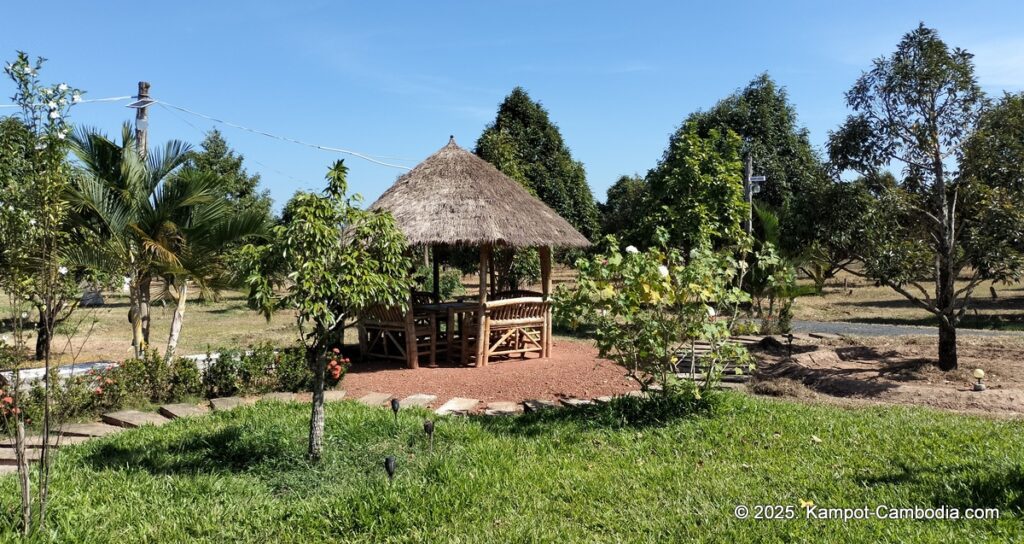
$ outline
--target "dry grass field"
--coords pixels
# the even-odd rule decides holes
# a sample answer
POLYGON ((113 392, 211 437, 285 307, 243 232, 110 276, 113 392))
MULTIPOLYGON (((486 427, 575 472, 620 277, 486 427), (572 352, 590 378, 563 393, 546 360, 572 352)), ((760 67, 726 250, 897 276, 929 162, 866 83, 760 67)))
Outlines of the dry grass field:
MULTIPOLYGON (((840 321, 910 325, 928 325, 935 324, 931 315, 887 286, 878 286, 873 282, 843 272, 835 279, 829 281, 822 295, 810 295, 798 297, 794 304, 795 319, 810 321, 840 321)), ((1018 282, 1010 285, 1000 284, 995 285, 998 298, 993 299, 989 290, 990 284, 984 283, 978 287, 962 326, 976 328, 1013 329, 1024 330, 1024 284, 1018 282)), ((967 283, 958 282, 958 289, 967 283)), ((810 284, 805 280, 801 280, 801 284, 810 284)))

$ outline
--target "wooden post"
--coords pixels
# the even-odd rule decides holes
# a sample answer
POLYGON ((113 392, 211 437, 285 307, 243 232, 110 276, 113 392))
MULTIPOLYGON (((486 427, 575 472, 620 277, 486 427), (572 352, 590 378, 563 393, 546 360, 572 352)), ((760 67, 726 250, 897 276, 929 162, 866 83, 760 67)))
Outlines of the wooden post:
POLYGON ((487 354, 489 341, 486 329, 487 322, 486 309, 489 265, 491 254, 491 246, 488 244, 481 246, 480 255, 480 283, 477 338, 477 347, 476 354, 478 367, 486 366, 487 362, 487 354))
MULTIPOLYGON (((543 299, 548 302, 550 299, 552 284, 551 279, 551 259, 552 255, 550 246, 544 246, 539 248, 541 271, 542 289, 543 299)), ((550 356, 551 341, 551 310, 549 305, 545 311, 544 328, 542 342, 542 357, 546 358, 550 356)))
MULTIPOLYGON (((142 159, 146 161, 148 146, 148 106, 144 104, 136 109, 135 131, 137 151, 142 159)), ((137 100, 141 101, 149 98, 150 83, 141 80, 138 84, 138 93, 137 100)))
POLYGON ((435 302, 442 302, 440 298, 440 290, 439 277, 440 273, 438 257, 438 250, 436 245, 431 246, 432 256, 431 254, 433 281, 432 290, 435 302))
POLYGON ((418 355, 417 340, 415 332, 414 310, 412 297, 410 293, 409 305, 405 318, 405 327, 407 367, 413 369, 418 368, 418 355))

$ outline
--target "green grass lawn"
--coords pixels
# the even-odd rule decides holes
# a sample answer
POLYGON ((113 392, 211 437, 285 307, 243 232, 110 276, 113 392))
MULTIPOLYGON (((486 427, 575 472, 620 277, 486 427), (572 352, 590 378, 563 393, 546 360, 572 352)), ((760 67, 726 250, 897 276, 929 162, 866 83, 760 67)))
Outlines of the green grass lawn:
MULTIPOLYGON (((1024 422, 992 420, 911 408, 844 409, 767 400, 726 393, 713 416, 678 419, 662 425, 616 425, 594 414, 567 411, 509 419, 441 418, 437 424, 435 451, 430 455, 421 429, 425 412, 404 410, 396 429, 390 411, 346 403, 328 405, 325 460, 315 467, 304 461, 308 407, 267 403, 193 420, 137 430, 62 451, 55 465, 51 529, 55 540, 74 542, 238 542, 341 541, 372 542, 491 542, 866 541, 1003 542, 1024 539, 1024 422), (998 521, 806 520, 798 502, 803 498, 824 507, 899 506, 996 507, 1002 512, 998 521), (733 513, 736 505, 796 505, 796 520, 738 520, 733 513), (398 457, 398 474, 390 486, 381 465, 386 454, 398 457)), ((14 477, 0 479, 3 536, 12 541, 17 497, 14 477)))

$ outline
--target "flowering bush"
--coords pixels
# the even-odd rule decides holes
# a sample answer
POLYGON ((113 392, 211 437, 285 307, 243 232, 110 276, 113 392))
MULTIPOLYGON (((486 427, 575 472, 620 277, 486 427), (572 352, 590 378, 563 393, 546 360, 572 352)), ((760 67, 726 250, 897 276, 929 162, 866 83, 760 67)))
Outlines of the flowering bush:
POLYGON ((727 255, 699 247, 687 255, 667 246, 667 234, 660 228, 657 234, 659 246, 643 251, 631 246, 620 252, 617 240, 609 236, 604 254, 577 261, 578 277, 575 290, 560 288, 556 295, 556 319, 573 329, 583 325, 592 327, 600 354, 624 367, 629 377, 639 382, 644 390, 657 383, 663 385, 666 391, 681 384, 676 375, 682 351, 698 340, 710 343, 712 351, 701 359, 713 368, 701 385, 687 379, 697 396, 712 384, 720 364, 726 360, 747 364, 750 360, 744 349, 724 341, 728 338, 732 318, 718 316, 720 311, 735 316, 738 305, 750 299, 742 290, 734 286, 737 274, 745 264, 727 255))
POLYGON ((339 348, 334 347, 327 356, 325 380, 328 385, 332 387, 336 386, 342 379, 344 375, 347 371, 350 364, 350 359, 343 357, 339 348))

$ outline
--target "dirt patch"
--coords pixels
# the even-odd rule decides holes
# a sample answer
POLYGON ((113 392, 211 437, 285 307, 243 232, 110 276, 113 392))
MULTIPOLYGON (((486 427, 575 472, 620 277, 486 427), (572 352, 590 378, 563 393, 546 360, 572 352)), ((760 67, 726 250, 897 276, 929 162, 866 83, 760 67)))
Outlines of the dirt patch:
POLYGON ((935 365, 937 346, 934 338, 884 338, 880 339, 860 339, 815 343, 804 342, 789 358, 784 350, 765 348, 757 350, 756 355, 761 364, 751 388, 754 393, 805 399, 811 398, 848 404, 860 404, 864 401, 925 406, 953 411, 1008 415, 1024 415, 1024 348, 1020 339, 997 341, 990 338, 960 339, 959 369, 949 372, 940 371, 935 365), (974 381, 971 374, 976 367, 985 370, 987 391, 979 393, 972 390, 974 381))
POLYGON ((394 362, 381 362, 355 363, 345 378, 343 384, 349 398, 357 398, 371 392, 389 393, 399 398, 418 393, 437 395, 436 407, 453 397, 467 397, 486 401, 519 401, 531 399, 543 399, 552 400, 563 397, 589 398, 620 394, 640 388, 635 382, 626 378, 624 370, 608 360, 599 358, 597 350, 590 343, 555 337, 553 341, 552 356, 548 359, 528 358, 493 362, 484 368, 447 366, 436 368, 405 369, 394 362))

